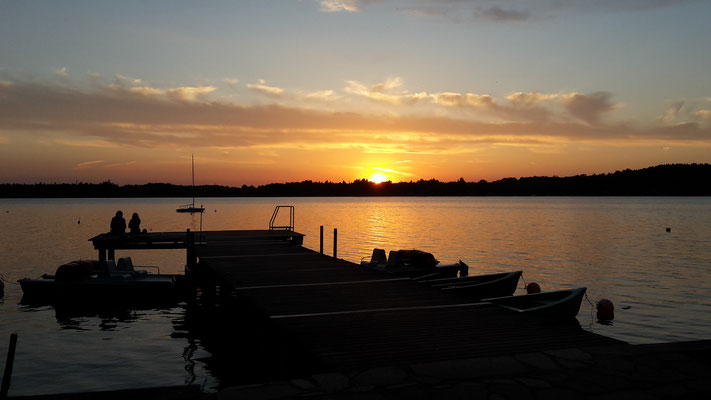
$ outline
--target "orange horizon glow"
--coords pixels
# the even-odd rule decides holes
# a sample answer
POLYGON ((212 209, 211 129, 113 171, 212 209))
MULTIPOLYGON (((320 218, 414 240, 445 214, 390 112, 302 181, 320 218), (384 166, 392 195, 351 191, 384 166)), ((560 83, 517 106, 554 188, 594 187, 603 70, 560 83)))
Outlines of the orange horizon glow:
MULTIPOLYGON (((347 113, 309 109, 294 105, 243 105, 226 101, 202 102, 187 95, 199 91, 180 88, 156 93, 143 87, 142 93, 108 85, 101 91, 79 88, 68 90, 58 85, 0 81, 0 157, 7 167, 0 169, 0 183, 74 182, 101 182, 109 180, 119 184, 141 184, 155 182, 190 184, 190 155, 195 153, 195 184, 239 186, 310 180, 338 182, 365 178, 374 183, 426 180, 453 181, 493 181, 509 177, 552 176, 605 173, 671 163, 709 163, 711 118, 691 124, 673 125, 665 123, 651 129, 606 122, 600 114, 616 112, 608 107, 574 121, 579 109, 540 105, 534 107, 520 99, 541 100, 546 96, 520 93, 502 98, 501 104, 480 110, 479 102, 469 106, 473 110, 511 114, 511 120, 498 122, 436 113, 437 104, 422 104, 422 110, 412 114, 383 113, 346 102, 352 109, 347 113), (543 123, 539 117, 557 112, 559 118, 543 123), (57 112, 55 104, 62 104, 62 112, 57 112), (529 115, 532 110, 542 115, 529 115)), ((584 101, 582 95, 556 95, 556 100, 608 105, 605 96, 594 94, 584 101)), ((705 109, 693 114, 705 119, 705 109)), ((408 102, 393 107, 408 108, 408 102)))
POLYGON ((486 0, 448 1, 311 0, 270 2, 217 2, 208 8, 184 5, 145 7, 141 3, 95 2, 71 9, 58 2, 12 2, 12 7, 1 7, 0 74, 0 183, 111 182, 122 185, 154 183, 192 184, 191 154, 195 154, 195 184, 237 187, 308 181, 393 183, 424 180, 476 182, 525 177, 590 175, 676 163, 711 163, 711 54, 707 38, 711 1, 661 1, 607 2, 593 11, 584 1, 562 6, 552 1, 510 2, 503 9, 486 0), (193 21, 204 21, 211 29, 196 30, 193 21), (374 26, 390 26, 387 34, 372 30, 374 26))
POLYGON ((378 184, 389 180, 387 176, 382 173, 378 172, 373 172, 368 179, 371 182, 378 184))

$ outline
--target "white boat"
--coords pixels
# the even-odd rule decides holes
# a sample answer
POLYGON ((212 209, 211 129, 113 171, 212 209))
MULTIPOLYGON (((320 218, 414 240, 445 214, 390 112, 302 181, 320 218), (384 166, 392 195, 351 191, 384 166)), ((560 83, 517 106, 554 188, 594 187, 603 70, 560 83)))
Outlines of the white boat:
POLYGON ((88 304, 111 304, 122 305, 146 303, 158 303, 175 301, 179 296, 180 292, 178 283, 179 277, 175 275, 151 274, 144 270, 134 269, 130 256, 119 259, 118 266, 112 259, 102 263, 95 260, 82 260, 69 262, 58 267, 54 275, 45 274, 37 279, 25 278, 18 281, 23 291, 22 304, 55 304, 59 303, 88 304))

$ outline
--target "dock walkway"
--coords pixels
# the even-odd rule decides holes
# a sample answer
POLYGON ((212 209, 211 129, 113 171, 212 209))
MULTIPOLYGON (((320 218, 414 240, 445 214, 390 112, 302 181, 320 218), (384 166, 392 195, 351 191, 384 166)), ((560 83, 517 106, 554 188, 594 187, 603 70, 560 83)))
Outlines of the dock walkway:
MULTIPOLYGON (((405 365, 463 358, 498 356, 508 354, 586 346, 600 346, 622 343, 584 330, 577 324, 557 324, 516 315, 491 305, 453 293, 439 290, 411 280, 375 273, 350 262, 324 255, 293 243, 292 237, 300 235, 290 231, 227 231, 203 233, 204 246, 197 249, 200 270, 208 272, 217 285, 253 307, 296 346, 300 346, 316 362, 308 367, 319 370, 346 372, 388 365, 405 365)), ((298 360, 279 361, 298 364, 298 360)))

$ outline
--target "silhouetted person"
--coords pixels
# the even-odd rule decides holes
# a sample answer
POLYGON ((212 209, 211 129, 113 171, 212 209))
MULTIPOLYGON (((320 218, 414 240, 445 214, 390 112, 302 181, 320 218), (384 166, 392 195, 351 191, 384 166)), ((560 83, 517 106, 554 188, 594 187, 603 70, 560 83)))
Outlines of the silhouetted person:
POLYGON ((141 233, 140 226, 141 221, 137 213, 133 213, 131 219, 128 224, 129 232, 129 233, 134 234, 139 234, 141 233))
POLYGON ((126 224, 122 211, 118 210, 116 214, 112 219, 110 225, 110 234, 124 234, 126 229, 126 224))

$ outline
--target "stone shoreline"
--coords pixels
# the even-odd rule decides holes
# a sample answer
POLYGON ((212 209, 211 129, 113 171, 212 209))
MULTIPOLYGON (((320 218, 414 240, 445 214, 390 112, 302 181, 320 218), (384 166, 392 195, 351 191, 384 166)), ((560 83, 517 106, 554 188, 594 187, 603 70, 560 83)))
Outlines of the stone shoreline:
POLYGON ((348 375, 339 373, 323 373, 289 381, 225 388, 218 393, 205 396, 219 400, 246 399, 468 399, 588 399, 592 400, 635 399, 688 399, 705 398, 711 389, 711 340, 667 343, 641 345, 620 345, 535 352, 505 356, 454 360, 412 365, 405 367, 380 367, 348 375))

